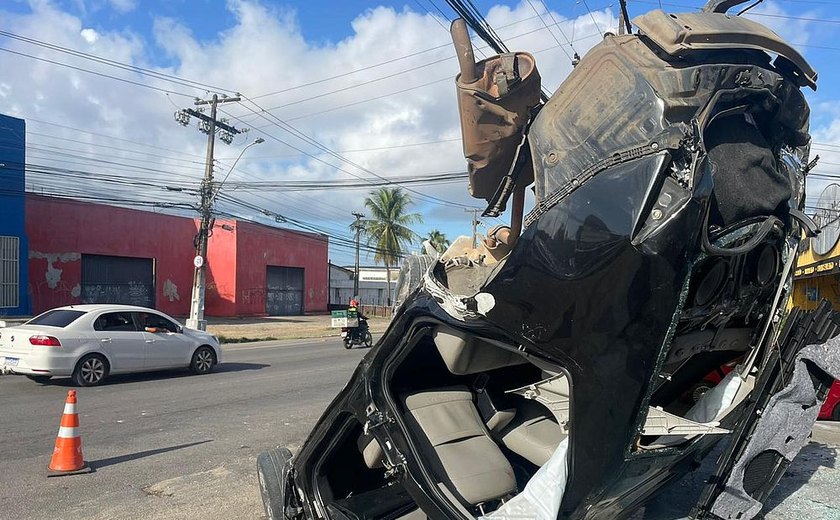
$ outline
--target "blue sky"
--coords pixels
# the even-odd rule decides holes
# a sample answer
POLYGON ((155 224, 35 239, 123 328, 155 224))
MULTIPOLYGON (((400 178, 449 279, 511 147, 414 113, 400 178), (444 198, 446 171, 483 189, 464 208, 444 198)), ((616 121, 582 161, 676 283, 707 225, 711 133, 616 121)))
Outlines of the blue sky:
MULTIPOLYGON (((253 98, 273 116, 258 115, 257 104, 230 106, 227 115, 236 125, 252 127, 252 133, 218 149, 218 171, 226 172, 244 146, 259 136, 267 142, 246 152, 230 176, 231 193, 252 207, 219 205, 222 210, 259 221, 274 222, 260 210, 297 219, 339 237, 349 237, 350 212, 363 209, 364 190, 323 192, 268 191, 258 192, 236 191, 236 182, 347 179, 354 175, 391 177, 462 171, 465 166, 458 141, 459 133, 451 79, 456 72, 445 21, 436 8, 453 17, 444 0, 385 1, 381 2, 311 0, 300 2, 181 0, 7 0, 0 5, 0 29, 83 52, 236 91, 253 98), (341 152, 341 159, 323 152, 319 145, 341 152), (283 126, 291 123, 308 141, 283 126)), ((174 126, 171 112, 190 104, 191 97, 207 95, 205 87, 185 87, 0 37, 0 47, 29 56, 0 52, 0 112, 28 119, 29 162, 70 165, 88 175, 101 175, 104 158, 121 163, 108 172, 169 182, 197 182, 201 175, 204 140, 196 131, 174 126), (118 81, 114 77, 156 87, 171 93, 118 81), (57 66, 44 59, 70 64, 78 69, 57 66)), ((818 92, 805 91, 812 109, 813 150, 824 158, 817 173, 840 174, 840 55, 840 15, 834 12, 839 2, 827 0, 767 0, 750 14, 794 43, 819 73, 818 92)), ((616 22, 618 0, 475 1, 512 49, 534 51, 546 88, 553 90, 571 69, 567 54, 571 51, 556 33, 547 33, 535 13, 550 10, 582 55, 597 42, 601 33, 616 22)), ((415 228, 421 234, 438 227, 450 238, 469 232, 469 218, 462 206, 481 206, 469 197, 462 183, 423 187, 414 207, 426 220, 415 228)), ((705 2, 696 0, 629 0, 631 17, 660 6, 674 12, 695 10, 705 2)), ((336 239, 330 255, 338 264, 352 261, 351 248, 336 239)), ((74 188, 88 184, 33 175, 28 184, 34 188, 72 182, 74 188)), ((105 196, 126 191, 91 182, 89 190, 105 196)), ((831 179, 813 180, 808 193, 813 200, 831 179)), ((181 201, 184 193, 153 193, 156 201, 181 201)), ((486 227, 500 222, 486 219, 486 227)))

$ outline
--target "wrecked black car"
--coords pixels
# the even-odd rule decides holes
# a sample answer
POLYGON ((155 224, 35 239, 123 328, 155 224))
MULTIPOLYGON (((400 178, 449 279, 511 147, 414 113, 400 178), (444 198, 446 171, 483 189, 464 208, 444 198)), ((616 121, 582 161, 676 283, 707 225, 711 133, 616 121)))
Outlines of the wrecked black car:
POLYGON ((399 305, 390 326, 322 416, 298 454, 281 447, 258 457, 258 473, 267 516, 272 519, 471 518, 610 519, 628 516, 699 462, 718 442, 727 444, 693 512, 693 518, 753 518, 805 441, 840 362, 825 340, 836 335, 840 321, 826 304, 815 312, 785 311, 800 238, 817 231, 803 211, 809 156, 809 109, 800 88, 815 88, 817 75, 792 47, 762 25, 724 12, 738 1, 713 1, 700 13, 670 14, 657 9, 633 20, 635 33, 608 35, 578 63, 566 82, 543 104, 536 62, 528 53, 506 53, 475 63, 465 25, 457 20, 452 29, 461 69, 456 81, 471 195, 489 202, 486 214, 497 215, 512 203, 512 225, 494 229, 476 246, 461 238, 437 258, 409 258, 404 268, 399 305), (681 398, 711 371, 734 362, 734 368, 691 406, 681 398), (533 189, 534 207, 524 216, 527 187, 533 189))

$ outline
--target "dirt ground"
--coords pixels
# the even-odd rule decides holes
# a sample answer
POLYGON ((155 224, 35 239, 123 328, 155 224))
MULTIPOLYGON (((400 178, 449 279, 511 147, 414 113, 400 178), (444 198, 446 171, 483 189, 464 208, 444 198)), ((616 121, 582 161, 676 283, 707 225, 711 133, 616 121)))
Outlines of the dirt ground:
MULTIPOLYGON (((329 315, 313 315, 311 316, 240 318, 208 318, 208 332, 215 335, 219 336, 223 343, 230 343, 279 339, 292 339, 337 336, 341 330, 330 326, 331 319, 329 315)), ((390 320, 386 318, 370 317, 368 323, 373 334, 384 332, 390 320)))

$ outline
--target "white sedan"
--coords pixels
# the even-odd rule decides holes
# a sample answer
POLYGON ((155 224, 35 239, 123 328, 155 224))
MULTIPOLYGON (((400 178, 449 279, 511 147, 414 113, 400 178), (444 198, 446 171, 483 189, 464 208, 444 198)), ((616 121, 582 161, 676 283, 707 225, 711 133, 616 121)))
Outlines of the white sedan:
POLYGON ((208 373, 222 360, 219 339, 207 333, 183 327, 170 317, 155 310, 137 306, 97 304, 69 306, 50 310, 19 326, 0 329, 0 371, 22 374, 38 382, 44 382, 54 376, 71 376, 75 384, 82 386, 95 386, 111 374, 189 367, 196 374, 208 373))

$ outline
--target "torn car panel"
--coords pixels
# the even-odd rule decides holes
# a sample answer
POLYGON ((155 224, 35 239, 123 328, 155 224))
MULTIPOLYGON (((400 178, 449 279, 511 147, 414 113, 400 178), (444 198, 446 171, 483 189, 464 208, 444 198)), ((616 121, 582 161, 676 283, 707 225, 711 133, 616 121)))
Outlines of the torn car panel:
POLYGON ((796 85, 816 89, 817 74, 798 51, 768 28, 752 20, 720 14, 711 17, 708 13, 692 13, 668 14, 661 10, 655 10, 636 18, 631 22, 639 28, 640 33, 649 38, 660 48, 671 56, 679 56, 698 51, 740 48, 748 48, 765 51, 778 55, 783 61, 775 65, 779 70, 791 71, 791 78, 796 85))

